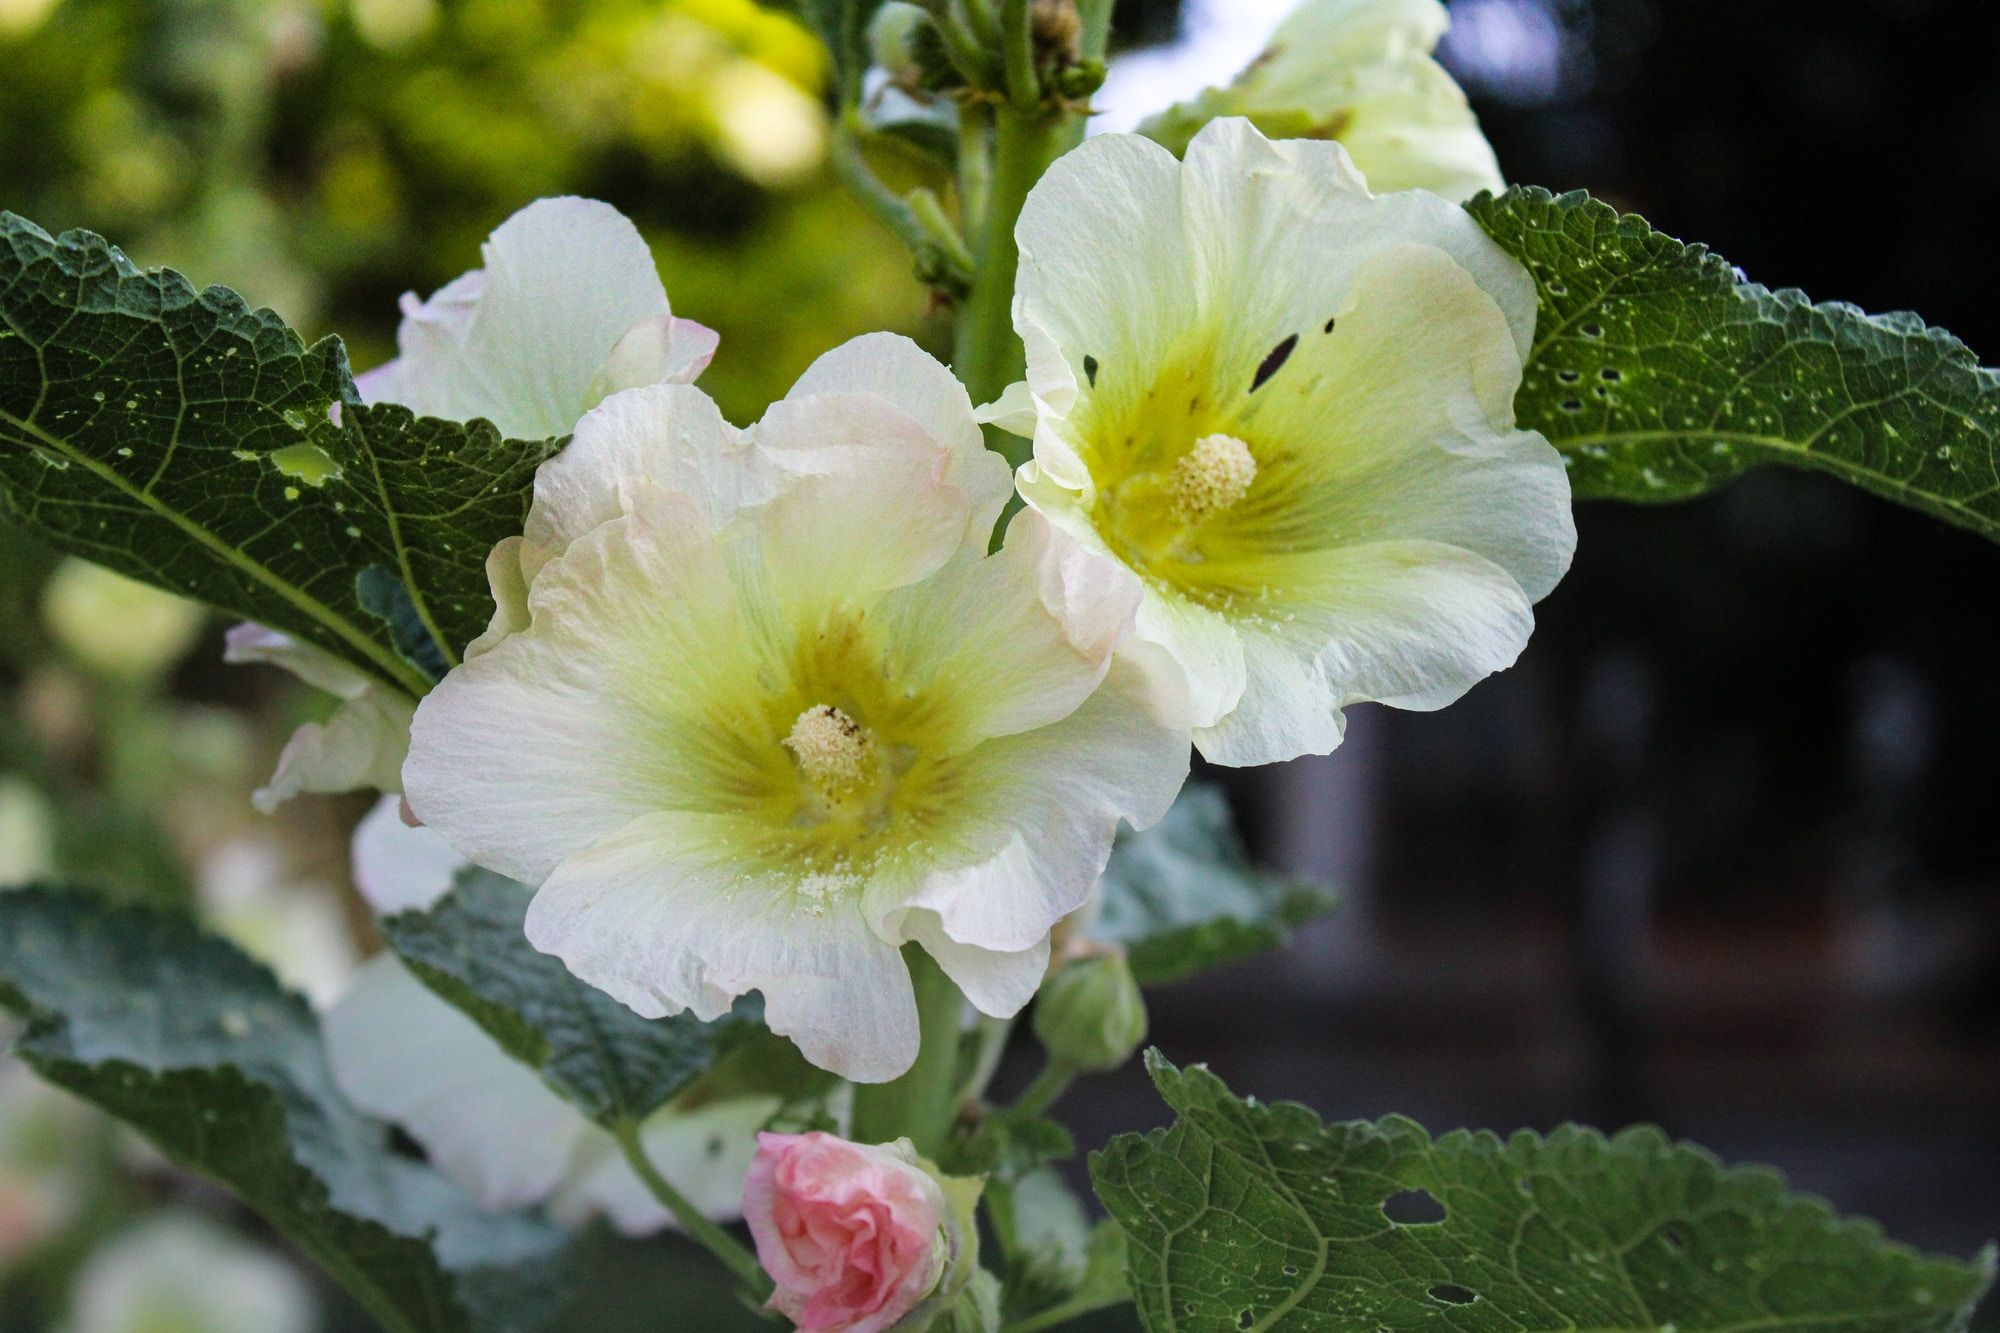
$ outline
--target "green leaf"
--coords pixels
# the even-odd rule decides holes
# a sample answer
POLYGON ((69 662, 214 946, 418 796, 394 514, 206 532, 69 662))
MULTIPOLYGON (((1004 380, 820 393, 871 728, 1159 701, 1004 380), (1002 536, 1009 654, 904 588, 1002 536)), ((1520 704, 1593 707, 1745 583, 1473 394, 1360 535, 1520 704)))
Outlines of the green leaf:
POLYGON ((314 643, 416 696, 484 627, 492 609, 482 565, 494 543, 520 530, 536 466, 561 443, 504 441, 489 424, 417 419, 400 406, 360 406, 341 343, 331 337, 309 346, 269 310, 253 310, 226 288, 200 290, 172 270, 141 271, 100 237, 78 230, 54 239, 23 218, 0 212, 0 505, 55 546, 314 643))
POLYGON ((1094 937, 1124 943, 1135 976, 1144 984, 1166 982, 1276 948, 1290 941, 1292 928, 1332 911, 1336 896, 1324 886, 1274 875, 1251 864, 1234 830, 1227 802, 1219 788, 1189 783, 1164 819, 1142 833, 1122 830, 1101 883, 1099 915, 1088 931, 1094 937))
POLYGON ((531 889, 476 866, 461 873, 453 890, 430 910, 398 914, 379 923, 385 940, 420 979, 475 1020, 514 1057, 539 1070, 552 1087, 607 1129, 640 1122, 714 1068, 719 1060, 766 1034, 755 997, 745 997, 730 1015, 708 1024, 687 1015, 647 1020, 607 994, 576 979, 557 958, 536 951, 526 938, 524 924, 531 889))
POLYGON ((391 1331, 513 1330, 542 1326, 557 1288, 554 1260, 561 1233, 527 1219, 485 1213, 429 1167, 391 1152, 388 1129, 356 1112, 332 1082, 314 1013, 264 967, 180 917, 73 893, 35 889, 0 894, 0 1002, 30 1020, 16 1052, 41 1075, 135 1126, 175 1161, 228 1187, 343 1283, 391 1331))
POLYGON ((1812 304, 1803 294, 1744 283, 1729 264, 1700 245, 1684 244, 1586 195, 1517 188, 1466 205, 1490 236, 1527 266, 1538 288, 1540 316, 1517 407, 1520 424, 1542 431, 1564 455, 1576 496, 1656 502, 1689 498, 1761 464, 1778 463, 1829 473, 1886 498, 2000 541, 2000 373, 1981 367, 1961 341, 1907 313, 1871 316, 1843 303, 1812 304))
POLYGON ((1433 1142, 1420 1125, 1402 1118, 1325 1125, 1305 1106, 1238 1100, 1205 1068, 1177 1069, 1153 1052, 1147 1060, 1155 1082, 1178 1118, 1170 1129, 1117 1138, 1091 1162, 1098 1194, 1129 1235, 1132 1285, 1143 1321, 1153 1333, 1281 1328, 1319 1333, 1485 1333, 1737 1333, 1760 1332, 1910 1333, 1961 1329, 1994 1275, 1991 1250, 1975 1265, 1925 1257, 1885 1240, 1871 1222, 1838 1219, 1822 1200, 1787 1193, 1781 1177, 1766 1168, 1728 1169, 1700 1149, 1672 1143, 1655 1128, 1629 1129, 1608 1140, 1593 1130, 1567 1125, 1547 1137, 1455 1131, 1433 1142))

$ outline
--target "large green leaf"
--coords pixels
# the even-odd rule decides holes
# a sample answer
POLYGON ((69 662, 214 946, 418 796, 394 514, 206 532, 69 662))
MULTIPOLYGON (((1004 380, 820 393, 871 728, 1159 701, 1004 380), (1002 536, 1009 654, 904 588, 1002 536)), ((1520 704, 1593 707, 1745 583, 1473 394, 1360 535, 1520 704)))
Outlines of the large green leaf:
POLYGON ((561 1234, 535 1221, 485 1213, 429 1167, 392 1152, 388 1130, 351 1107, 332 1082, 314 1013, 258 963, 182 918, 71 892, 24 890, 0 895, 0 1002, 29 1019, 17 1053, 39 1073, 137 1127, 174 1160, 227 1186, 332 1273, 390 1330, 526 1330, 543 1324, 558 1286, 554 1260, 561 1234))
POLYGON ((1294 927, 1333 910, 1335 895, 1322 886, 1269 873, 1250 862, 1233 828, 1227 800, 1218 788, 1190 783, 1161 822, 1141 833, 1122 830, 1101 883, 1099 915, 1089 930, 1093 936, 1125 944, 1134 974, 1142 983, 1166 982, 1284 945, 1294 927))
MULTIPOLYGON (((474 1019, 514 1057, 539 1070, 552 1087, 606 1128, 638 1123, 712 1069, 719 1060, 765 1033, 755 997, 746 997, 728 1017, 705 1024, 688 1015, 646 1020, 607 994, 576 979, 557 958, 534 950, 523 926, 531 889, 478 867, 462 872, 453 890, 428 911, 406 912, 379 923, 385 939, 419 978, 474 1019)), ((761 1050, 771 1063, 784 1060, 783 1050, 761 1050)))
POLYGON ((1153 1333, 1282 1328, 1320 1333, 1556 1333, 1914 1333, 1962 1329, 1994 1270, 1990 1251, 1977 1265, 1927 1258, 1885 1240, 1871 1222, 1838 1219, 1821 1200, 1787 1193, 1779 1175, 1764 1168, 1727 1169, 1700 1149, 1672 1143, 1649 1127, 1611 1137, 1569 1125, 1548 1136, 1454 1132, 1435 1141, 1406 1118, 1325 1125, 1305 1106, 1238 1100, 1204 1068, 1177 1070, 1154 1053, 1148 1067, 1178 1119, 1170 1129, 1117 1138, 1091 1162, 1098 1193, 1129 1236, 1132 1284, 1143 1320, 1153 1333))
POLYGON ((341 343, 332 337, 309 346, 269 310, 253 310, 223 287, 199 291, 172 270, 140 271, 101 237, 78 231, 53 239, 25 219, 0 212, 0 504, 55 546, 310 641, 415 694, 483 628, 491 609, 482 563, 496 541, 520 530, 535 468, 559 443, 504 441, 490 425, 418 419, 399 406, 360 407, 341 343))
POLYGON ((1760 464, 1779 463, 1826 472, 1897 502, 2000 540, 2000 373, 1981 367, 1961 341, 1907 313, 1872 316, 1841 303, 1814 304, 1798 291, 1774 291, 1742 281, 1729 263, 1699 245, 1684 244, 1584 194, 1519 188, 1468 203, 1471 213, 1498 243, 1526 264, 1539 290, 1539 324, 1517 407, 1520 423, 1541 431, 1563 452, 1577 496, 1660 502, 1693 496, 1760 464))

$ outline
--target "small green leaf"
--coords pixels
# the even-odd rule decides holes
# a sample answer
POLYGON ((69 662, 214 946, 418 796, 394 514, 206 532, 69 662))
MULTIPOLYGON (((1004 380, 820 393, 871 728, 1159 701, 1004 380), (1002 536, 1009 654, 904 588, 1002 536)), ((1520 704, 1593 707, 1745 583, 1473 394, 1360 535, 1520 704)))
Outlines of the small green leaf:
POLYGON ((34 889, 0 894, 0 1003, 29 1019, 16 1051, 37 1072, 139 1129, 175 1161, 228 1187, 329 1271, 388 1329, 417 1332, 532 1329, 545 1323, 559 1285, 554 1262, 561 1233, 523 1218, 486 1213, 429 1167, 392 1152, 387 1128, 355 1111, 331 1080, 315 1015, 261 965, 180 917, 73 893, 34 889))
POLYGON ((561 443, 504 441, 489 424, 417 419, 400 406, 360 406, 341 343, 332 337, 309 346, 269 310, 253 310, 226 288, 199 291, 173 270, 141 271, 100 237, 78 230, 54 239, 16 215, 0 213, 0 505, 56 547, 312 642, 415 695, 483 629, 492 610, 482 564, 494 544, 521 528, 536 466, 561 443))
POLYGON ((1761 464, 1778 463, 1829 473, 1876 494, 2000 541, 2000 373, 1981 367, 1960 340, 1906 312, 1872 316, 1844 303, 1813 304, 1797 290, 1774 291, 1741 280, 1731 265, 1702 246, 1682 243, 1579 192, 1557 197, 1542 189, 1516 188, 1466 205, 1490 236, 1527 266, 1539 290, 1535 344, 1516 403, 1520 424, 1539 430, 1563 453, 1576 496, 1654 502, 1692 497, 1761 464))
POLYGON ((453 890, 430 910, 399 914, 379 923, 385 939, 417 977, 470 1016, 514 1057, 539 1070, 551 1086, 605 1128, 640 1122, 707 1073, 726 1056, 764 1033, 757 999, 746 996, 729 1016, 707 1024, 685 1015, 659 1019, 642 1018, 620 1002, 575 978, 556 957, 538 952, 525 938, 524 922, 531 889, 481 868, 462 871, 453 890))
POLYGON ((1924 1257, 1884 1239, 1872 1222, 1839 1219, 1821 1200, 1787 1193, 1781 1177, 1766 1168, 1726 1168, 1700 1149, 1671 1142, 1653 1127, 1629 1129, 1608 1140, 1596 1131, 1567 1125, 1544 1138, 1523 1130, 1504 1142, 1488 1132, 1455 1131, 1436 1140, 1407 1118, 1325 1125, 1303 1105, 1239 1100, 1205 1068, 1177 1069, 1153 1052, 1148 1067, 1178 1120, 1169 1129, 1117 1138, 1091 1161, 1098 1194, 1129 1236, 1132 1285, 1143 1321, 1155 1333, 1286 1329, 1323 1333, 1578 1333, 1814 1333, 1936 1333, 1962 1329, 1994 1274, 1991 1250, 1974 1264, 1924 1257))
POLYGON ((1260 869, 1249 860, 1233 828, 1227 801, 1218 788, 1190 783, 1161 822, 1141 833, 1122 831, 1102 880, 1099 916, 1089 929, 1092 936, 1125 944, 1134 975, 1143 983, 1167 982, 1287 944, 1293 928, 1332 911, 1336 896, 1323 886, 1285 878, 1260 869))

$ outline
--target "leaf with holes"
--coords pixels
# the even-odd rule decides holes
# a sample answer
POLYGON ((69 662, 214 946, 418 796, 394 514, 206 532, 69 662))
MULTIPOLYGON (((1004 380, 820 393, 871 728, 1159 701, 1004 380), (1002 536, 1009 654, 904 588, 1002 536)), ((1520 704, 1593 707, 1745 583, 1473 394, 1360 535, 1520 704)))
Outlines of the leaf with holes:
POLYGON ((1742 281, 1727 262, 1699 245, 1684 244, 1579 192, 1555 197, 1545 190, 1517 188, 1466 205, 1490 236, 1527 266, 1539 290, 1538 326, 1516 409, 1522 425, 1539 430, 1563 453, 1576 496, 1650 502, 1687 499, 1761 464, 1777 463, 1828 473, 1879 495, 2000 541, 2000 373, 1981 367, 1961 341, 1907 313, 1872 316, 1842 303, 1814 304, 1798 291, 1774 291, 1742 281))
POLYGON ((755 1041, 761 1074, 791 1069, 800 1062, 764 1030, 756 997, 745 997, 730 1015, 708 1024, 685 1014, 657 1020, 643 1018, 612 997, 576 979, 556 957, 538 952, 526 940, 524 921, 531 891, 525 886, 480 868, 463 871, 452 891, 428 911, 407 912, 381 921, 382 935, 415 975, 477 1022, 514 1057, 539 1070, 552 1087, 606 1129, 642 1121, 735 1051, 755 1041))
POLYGON ((415 418, 400 406, 360 406, 340 342, 332 337, 308 346, 276 316, 217 286, 200 291, 172 270, 140 271, 101 237, 78 231, 54 239, 22 218, 0 212, 0 505, 54 546, 314 643, 416 696, 484 625, 492 611, 483 565, 495 542, 520 530, 536 466, 561 443, 504 441, 490 425, 415 418))
POLYGON ((1285 945, 1295 927, 1332 911, 1336 896, 1323 886, 1266 872, 1250 862, 1235 832, 1226 798, 1216 787, 1190 783, 1163 820, 1143 832, 1122 831, 1101 883, 1099 914, 1088 933, 1125 945, 1135 976, 1145 984, 1170 981, 1285 945))
POLYGON ((387 1127, 364 1117, 338 1091, 328 1069, 317 1020, 304 1000, 284 990, 265 967, 182 918, 72 892, 22 890, 0 895, 0 1002, 29 1020, 16 1052, 38 1073, 136 1127, 178 1163, 225 1185, 339 1279, 386 1328, 413 1332, 531 1329, 543 1325, 557 1288, 560 1233, 535 1221, 484 1212, 432 1169, 392 1151, 387 1127))
POLYGON ((1993 1253, 1972 1264, 1922 1256, 1890 1242, 1869 1222, 1837 1218, 1822 1200, 1788 1193, 1778 1174, 1762 1168, 1727 1168, 1696 1147, 1674 1144, 1653 1128, 1629 1129, 1612 1138, 1570 1125, 1549 1135, 1454 1132, 1435 1140, 1406 1118, 1325 1125, 1305 1106, 1240 1100, 1204 1068, 1176 1069, 1153 1052, 1148 1069, 1178 1119, 1166 1130, 1117 1138, 1090 1163, 1098 1194, 1128 1234, 1131 1281, 1143 1322, 1154 1333, 1284 1328, 1319 1333, 1574 1333, 1724 1333, 1729 1330, 1843 1330, 1847 1333, 1937 1333, 1962 1329, 1993 1276, 1993 1253))

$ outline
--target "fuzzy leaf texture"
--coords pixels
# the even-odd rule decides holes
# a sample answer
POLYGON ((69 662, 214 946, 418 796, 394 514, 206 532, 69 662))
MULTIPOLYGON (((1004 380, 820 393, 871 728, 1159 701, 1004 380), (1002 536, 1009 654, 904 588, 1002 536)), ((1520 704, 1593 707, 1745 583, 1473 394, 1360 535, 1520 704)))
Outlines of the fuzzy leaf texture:
POLYGON ((466 1013, 517 1059, 536 1069, 562 1095, 606 1129, 641 1121, 711 1070, 723 1058, 764 1034, 757 998, 745 997, 730 1015, 706 1024, 686 1014, 656 1020, 643 1018, 612 997, 576 979, 558 958, 536 951, 526 938, 524 925, 531 889, 479 867, 462 871, 453 890, 430 910, 401 913, 378 923, 385 940, 424 983, 466 1013))
POLYGON ((292 634, 418 696, 484 627, 492 609, 482 564, 495 542, 521 528, 536 466, 561 443, 504 441, 490 425, 416 418, 400 406, 360 406, 341 342, 331 336, 309 346, 269 310, 253 310, 226 288, 197 289, 172 270, 141 271, 102 238, 78 230, 53 238, 23 218, 0 212, 0 507, 51 544, 155 585, 292 634))
POLYGON ((1140 833, 1122 830, 1100 885, 1100 908, 1089 934, 1125 945, 1134 976, 1146 984, 1171 981, 1286 945, 1294 927, 1333 911, 1335 895, 1323 886, 1270 873, 1250 861, 1235 831, 1226 799, 1216 787, 1189 783, 1161 822, 1140 833))
POLYGON ((1759 465, 1777 463, 1828 473, 1883 497, 2000 541, 2000 372, 1981 367, 1964 343, 1907 312, 1872 316, 1844 303, 1814 304, 1796 290, 1774 291, 1742 280, 1728 262, 1699 245, 1684 244, 1580 192, 1556 196, 1535 187, 1476 197, 1466 207, 1493 238, 1528 267, 1539 290, 1538 324, 1516 411, 1521 424, 1541 431, 1563 453, 1576 496, 1650 502, 1688 499, 1759 465))
POLYGON ((1781 1333, 1938 1333, 1963 1329, 1994 1271, 1991 1251, 1974 1264, 1926 1257, 1887 1241, 1870 1222, 1839 1218, 1819 1199, 1791 1194, 1775 1171, 1725 1167, 1700 1149, 1671 1142, 1653 1128, 1632 1128, 1610 1138, 1570 1125, 1549 1135, 1454 1132, 1436 1140, 1407 1118, 1325 1125, 1305 1106, 1240 1100, 1204 1068, 1179 1070, 1152 1052, 1148 1069, 1178 1119, 1169 1129, 1114 1139, 1091 1163, 1098 1194, 1128 1234, 1131 1282, 1144 1324, 1153 1333, 1283 1329, 1291 1333, 1781 1333))
POLYGON ((283 989, 265 967, 179 916, 108 902, 80 893, 30 889, 0 895, 0 1002, 29 1020, 16 1052, 39 1074, 139 1129, 173 1160, 226 1186, 338 1279, 384 1327, 398 1333, 483 1333, 543 1327, 559 1284, 555 1261, 561 1234, 538 1222, 485 1212, 429 1167, 392 1152, 388 1129, 352 1108, 332 1081, 316 1018, 303 999, 283 989))

